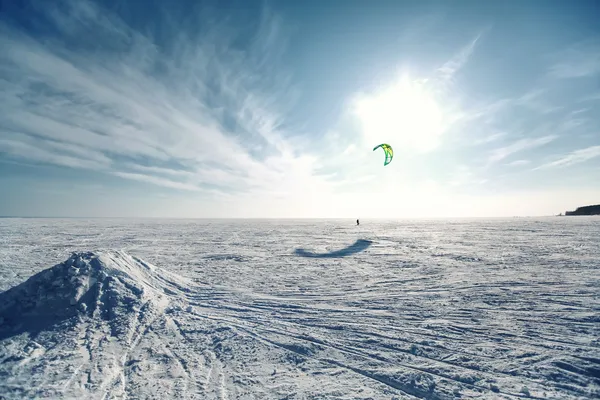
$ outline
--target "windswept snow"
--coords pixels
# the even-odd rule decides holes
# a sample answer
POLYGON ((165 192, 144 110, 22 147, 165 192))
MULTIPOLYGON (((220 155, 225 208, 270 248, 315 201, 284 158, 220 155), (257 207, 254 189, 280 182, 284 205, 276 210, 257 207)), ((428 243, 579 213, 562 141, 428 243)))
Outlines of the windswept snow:
POLYGON ((279 399, 288 398, 382 399, 529 398, 570 399, 600 398, 600 226, 598 219, 549 218, 481 221, 362 222, 359 228, 346 221, 276 221, 0 220, 0 278, 0 344, 0 399, 41 398, 279 399))

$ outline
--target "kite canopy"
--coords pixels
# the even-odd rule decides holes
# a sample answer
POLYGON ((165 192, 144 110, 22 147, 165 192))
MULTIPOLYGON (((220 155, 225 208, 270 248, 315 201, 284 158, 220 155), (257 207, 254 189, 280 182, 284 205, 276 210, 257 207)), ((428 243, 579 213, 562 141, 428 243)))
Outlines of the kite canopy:
POLYGON ((385 159, 384 166, 388 165, 392 160, 393 156, 393 151, 392 147, 388 144, 383 143, 379 145, 372 149, 374 151, 379 148, 383 149, 385 153, 385 159))

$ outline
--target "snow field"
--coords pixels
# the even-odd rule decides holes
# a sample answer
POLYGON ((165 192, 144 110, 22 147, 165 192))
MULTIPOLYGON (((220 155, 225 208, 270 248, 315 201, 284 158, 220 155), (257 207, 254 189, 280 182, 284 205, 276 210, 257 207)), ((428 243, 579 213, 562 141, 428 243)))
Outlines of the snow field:
POLYGON ((0 398, 153 398, 262 399, 266 398, 371 399, 539 398, 560 399, 596 398, 600 396, 600 228, 598 218, 543 218, 495 220, 371 221, 362 219, 359 228, 344 220, 307 221, 105 220, 0 220, 0 350, 0 398))

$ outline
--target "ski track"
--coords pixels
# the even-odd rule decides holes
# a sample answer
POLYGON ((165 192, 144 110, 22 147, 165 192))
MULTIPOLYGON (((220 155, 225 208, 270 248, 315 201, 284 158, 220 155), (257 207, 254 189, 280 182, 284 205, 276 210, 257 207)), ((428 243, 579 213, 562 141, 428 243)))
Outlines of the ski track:
POLYGON ((120 293, 107 281, 99 285, 91 315, 69 318, 39 332, 0 337, 0 398, 189 399, 327 398, 354 399, 396 399, 515 398, 576 399, 600 397, 600 222, 599 218, 525 218, 499 220, 365 221, 358 228, 343 220, 274 221, 15 219, 0 220, 0 291, 22 283, 30 276, 65 260, 74 251, 101 251, 122 283, 120 293), (371 246, 353 254, 342 251, 360 240, 372 241, 371 246), (302 249, 313 257, 300 257, 294 250, 302 249))

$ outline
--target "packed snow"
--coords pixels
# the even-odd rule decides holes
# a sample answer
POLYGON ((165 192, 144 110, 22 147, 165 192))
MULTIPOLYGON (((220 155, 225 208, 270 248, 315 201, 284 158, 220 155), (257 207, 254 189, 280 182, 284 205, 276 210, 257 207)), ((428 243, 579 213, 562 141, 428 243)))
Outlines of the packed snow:
POLYGON ((589 217, 557 217, 484 220, 362 221, 359 227, 349 220, 240 220, 0 219, 0 398, 105 399, 437 399, 500 398, 588 399, 600 397, 600 218, 589 217))

